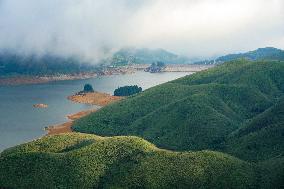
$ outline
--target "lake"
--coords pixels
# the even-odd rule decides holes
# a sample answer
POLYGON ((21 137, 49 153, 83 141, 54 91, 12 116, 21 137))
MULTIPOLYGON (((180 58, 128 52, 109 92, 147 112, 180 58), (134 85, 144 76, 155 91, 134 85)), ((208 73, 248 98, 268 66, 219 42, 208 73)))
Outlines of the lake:
POLYGON ((137 72, 133 74, 105 76, 83 80, 63 81, 59 81, 42 84, 23 85, 15 86, 0 86, 0 151, 12 146, 33 140, 42 136, 45 135, 44 127, 62 123, 67 121, 66 115, 97 107, 89 105, 74 103, 65 98, 83 89, 84 84, 89 83, 93 85, 94 90, 107 93, 112 94, 115 89, 120 86, 131 85, 136 85, 141 86, 143 90, 156 85, 187 75, 191 73, 179 72, 169 72, 152 74, 147 72, 137 72), (42 109, 34 108, 33 105, 39 103, 48 104, 48 108, 42 109))

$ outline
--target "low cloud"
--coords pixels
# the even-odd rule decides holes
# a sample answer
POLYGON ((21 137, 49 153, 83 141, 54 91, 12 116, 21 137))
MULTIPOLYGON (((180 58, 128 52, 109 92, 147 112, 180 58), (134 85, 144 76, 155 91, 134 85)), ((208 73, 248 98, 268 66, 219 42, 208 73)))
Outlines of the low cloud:
POLYGON ((280 0, 182 0, 175 1, 167 0, 50 0, 0 0, 0 49, 12 49, 22 53, 35 53, 39 54, 50 53, 69 56, 74 55, 97 60, 120 48, 130 46, 152 48, 163 48, 174 52, 192 57, 207 57, 240 51, 244 51, 266 46, 273 46, 284 49, 284 1, 280 0))

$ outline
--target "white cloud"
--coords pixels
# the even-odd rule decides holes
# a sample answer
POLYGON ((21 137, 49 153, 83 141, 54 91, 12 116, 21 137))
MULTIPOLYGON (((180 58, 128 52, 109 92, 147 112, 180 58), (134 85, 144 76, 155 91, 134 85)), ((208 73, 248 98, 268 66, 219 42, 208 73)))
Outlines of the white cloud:
POLYGON ((283 38, 284 34, 284 1, 280 0, 181 0, 174 1, 168 0, 49 0, 1 0, 0 5, 0 48, 10 48, 29 53, 33 52, 40 53, 49 52, 67 55, 78 55, 95 59, 101 58, 106 52, 126 46, 132 46, 154 48, 164 48, 172 51, 190 56, 209 56, 237 51, 243 51, 265 46, 273 46, 284 48, 283 38))

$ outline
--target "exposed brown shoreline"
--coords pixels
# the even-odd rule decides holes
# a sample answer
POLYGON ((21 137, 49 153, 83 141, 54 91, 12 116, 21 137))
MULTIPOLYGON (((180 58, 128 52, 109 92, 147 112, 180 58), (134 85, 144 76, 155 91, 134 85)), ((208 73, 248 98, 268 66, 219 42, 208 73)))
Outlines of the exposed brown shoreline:
POLYGON ((92 92, 94 93, 89 93, 77 94, 67 97, 70 100, 77 103, 81 103, 95 105, 104 106, 116 101, 120 100, 124 97, 115 96, 109 95, 111 94, 96 92, 92 92))
MULTIPOLYGON (((94 105, 105 106, 109 104, 122 99, 124 97, 119 97, 110 95, 105 93, 95 92, 93 93, 77 94, 67 97, 70 100, 77 103, 82 103, 94 105)), ((53 135, 63 133, 73 132, 71 128, 73 123, 73 121, 88 115, 91 113, 96 111, 96 109, 91 109, 93 110, 88 110, 79 112, 71 115, 67 115, 67 117, 70 121, 67 122, 62 124, 50 126, 45 128, 46 132, 47 130, 47 135, 53 135)))
POLYGON ((73 114, 67 116, 67 118, 71 121, 66 122, 62 124, 50 126, 45 128, 46 132, 47 130, 47 135, 53 135, 63 133, 67 133, 72 132, 72 129, 71 129, 73 121, 82 117, 89 115, 91 113, 96 111, 94 108, 93 110, 89 110, 83 111, 73 114))

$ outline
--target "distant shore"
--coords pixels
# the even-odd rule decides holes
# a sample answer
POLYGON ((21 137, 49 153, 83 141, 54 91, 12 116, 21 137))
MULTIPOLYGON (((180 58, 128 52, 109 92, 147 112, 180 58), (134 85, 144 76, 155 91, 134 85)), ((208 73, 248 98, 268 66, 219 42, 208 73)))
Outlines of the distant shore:
POLYGON ((4 77, 0 77, 0 85, 14 85, 31 84, 35 84, 46 83, 54 81, 73 80, 87 79, 95 77, 99 76, 98 75, 97 73, 83 73, 79 74, 73 74, 71 75, 65 74, 50 76, 13 76, 7 77, 9 76, 4 77))
MULTIPOLYGON (((81 103, 93 105, 98 105, 102 107, 114 102, 121 100, 124 97, 119 97, 110 95, 106 93, 94 92, 93 93, 77 94, 66 97, 70 100, 76 103, 81 103)), ((46 132, 47 130, 47 135, 53 135, 63 133, 73 132, 71 126, 72 128, 73 121, 74 121, 88 115, 98 110, 96 109, 91 109, 93 110, 88 110, 79 112, 71 115, 67 115, 67 118, 71 121, 66 122, 62 124, 50 126, 45 128, 46 132)))
MULTIPOLYGON (((54 81, 75 80, 80 80, 85 79, 94 78, 98 76, 111 75, 124 74, 128 74, 133 73, 137 71, 142 71, 146 69, 146 68, 150 66, 150 64, 135 64, 133 65, 124 66, 116 67, 108 67, 98 72, 87 72, 72 74, 60 74, 56 75, 38 76, 25 75, 13 76, 4 76, 0 77, 0 86, 11 85, 36 84, 45 83, 46 83, 54 81)), ((206 65, 184 64, 185 65, 178 64, 170 64, 172 65, 167 65, 163 72, 196 72, 200 71, 205 70, 214 66, 215 65, 206 65)))
POLYGON ((59 74, 55 75, 37 76, 28 75, 10 76, 4 76, 0 77, 0 86, 9 85, 16 85, 31 84, 35 84, 46 83, 54 81, 74 80, 78 80, 94 78, 99 76, 110 75, 125 74, 134 73, 135 71, 134 69, 130 68, 123 67, 121 68, 107 68, 97 72, 85 72, 73 74, 59 74))

